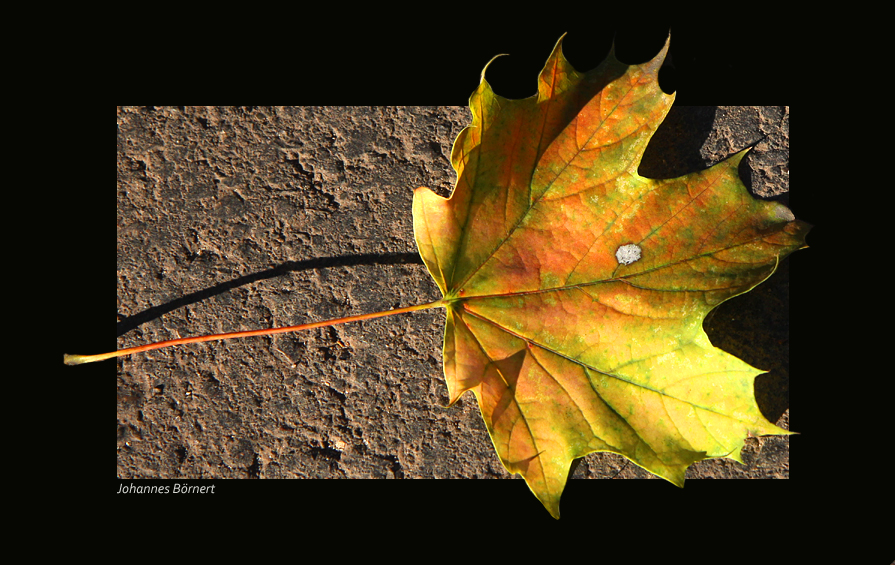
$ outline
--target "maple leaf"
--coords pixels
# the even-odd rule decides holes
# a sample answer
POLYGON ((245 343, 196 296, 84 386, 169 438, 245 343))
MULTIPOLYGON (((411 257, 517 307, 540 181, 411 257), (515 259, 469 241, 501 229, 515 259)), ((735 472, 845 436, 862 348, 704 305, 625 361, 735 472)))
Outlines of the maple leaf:
POLYGON ((423 187, 415 190, 413 205, 415 239, 424 262, 441 291, 446 312, 444 371, 451 404, 469 389, 474 392, 498 456, 508 471, 521 474, 535 495, 555 518, 572 460, 598 450, 619 453, 645 469, 682 487, 688 465, 712 456, 739 460, 746 435, 790 434, 763 418, 754 399, 753 380, 761 371, 712 345, 701 325, 708 312, 723 301, 752 289, 772 274, 783 257, 802 247, 809 228, 780 203, 753 199, 737 175, 744 150, 706 170, 667 180, 647 179, 636 174, 643 152, 675 99, 659 89, 657 75, 669 46, 643 65, 624 65, 611 53, 597 69, 579 74, 563 56, 560 39, 539 77, 537 96, 514 101, 497 96, 484 78, 469 100, 474 122, 457 137, 450 158, 459 178, 448 200, 423 187))

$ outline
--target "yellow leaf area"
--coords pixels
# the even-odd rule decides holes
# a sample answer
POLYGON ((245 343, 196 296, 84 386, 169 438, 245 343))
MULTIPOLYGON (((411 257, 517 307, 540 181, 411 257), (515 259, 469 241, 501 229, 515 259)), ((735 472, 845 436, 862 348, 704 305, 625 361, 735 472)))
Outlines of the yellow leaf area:
POLYGON ((496 95, 484 78, 469 100, 474 122, 457 137, 451 159, 459 179, 449 200, 421 187, 414 193, 414 230, 421 256, 443 294, 447 313, 444 350, 444 372, 452 404, 467 390, 474 391, 499 458, 510 472, 519 473, 551 514, 558 519, 560 498, 573 460, 595 451, 617 452, 647 470, 682 487, 688 465, 711 456, 737 459, 748 435, 788 434, 762 417, 754 399, 753 380, 761 371, 712 345, 701 326, 706 314, 721 302, 748 291, 771 275, 783 257, 802 247, 809 227, 779 203, 754 200, 736 173, 745 150, 704 171, 668 180, 645 179, 636 173, 645 148, 675 99, 660 90, 656 77, 669 46, 644 65, 624 65, 611 54, 597 69, 579 74, 562 55, 560 40, 540 75, 537 96, 513 101, 496 95))

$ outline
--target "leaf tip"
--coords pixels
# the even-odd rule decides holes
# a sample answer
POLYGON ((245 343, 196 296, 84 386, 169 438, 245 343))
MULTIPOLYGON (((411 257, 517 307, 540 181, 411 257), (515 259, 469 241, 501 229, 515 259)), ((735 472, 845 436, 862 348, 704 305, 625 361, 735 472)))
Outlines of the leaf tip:
POLYGON ((560 37, 555 45, 552 53, 551 54, 551 58, 556 53, 562 54, 562 46, 564 39, 568 34, 568 32, 564 32, 560 37))
POLYGON ((421 198, 428 193, 431 193, 435 195, 441 197, 431 189, 425 186, 420 186, 414 190, 414 198, 421 198))
POLYGON ((557 520, 561 519, 560 518, 560 513, 558 503, 555 507, 555 508, 550 505, 544 504, 545 507, 553 518, 557 520))
POLYGON ((665 42, 662 48, 654 59, 655 61, 657 58, 660 62, 664 62, 668 52, 670 45, 671 32, 670 27, 665 40, 665 42))
POLYGON ((487 84, 486 76, 486 72, 488 68, 493 61, 499 57, 504 56, 509 56, 505 52, 494 56, 488 61, 483 69, 482 69, 480 77, 480 84, 487 84))
POLYGON ((784 205, 776 202, 773 211, 776 219, 788 222, 791 222, 795 220, 795 217, 791 210, 784 205))

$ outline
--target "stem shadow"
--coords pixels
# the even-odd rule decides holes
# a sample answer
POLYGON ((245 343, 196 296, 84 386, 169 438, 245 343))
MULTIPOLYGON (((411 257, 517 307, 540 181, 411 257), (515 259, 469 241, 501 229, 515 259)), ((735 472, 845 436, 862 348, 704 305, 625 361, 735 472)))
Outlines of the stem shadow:
POLYGON ((366 265, 423 264, 422 260, 418 253, 395 253, 391 254, 362 254, 337 257, 327 257, 298 261, 290 261, 269 269, 237 278, 184 296, 162 305, 152 307, 117 322, 117 338, 139 326, 162 316, 179 308, 193 304, 242 286, 262 280, 266 280, 292 272, 299 272, 314 269, 366 265))

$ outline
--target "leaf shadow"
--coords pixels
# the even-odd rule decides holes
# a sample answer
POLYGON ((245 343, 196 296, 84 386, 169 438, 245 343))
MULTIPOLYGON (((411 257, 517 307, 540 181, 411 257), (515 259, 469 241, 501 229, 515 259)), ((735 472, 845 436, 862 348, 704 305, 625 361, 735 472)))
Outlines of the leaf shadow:
POLYGON ((367 265, 422 264, 422 260, 418 253, 394 253, 392 254, 368 254, 348 255, 337 257, 327 257, 298 261, 290 261, 266 270, 240 277, 184 296, 161 305, 151 307, 143 311, 120 320, 117 324, 117 338, 139 326, 180 308, 203 301, 209 298, 255 282, 274 278, 292 272, 300 272, 315 269, 367 265))
POLYGON ((704 322, 704 328, 713 345, 736 356, 757 369, 767 371, 755 379, 755 397, 762 414, 771 422, 777 422, 789 406, 789 264, 788 259, 784 259, 775 274, 751 291, 720 304, 704 322))
POLYGON ((707 168, 708 164, 700 154, 700 150, 713 131, 717 110, 717 106, 672 106, 665 119, 653 136, 644 153, 638 172, 642 176, 649 178, 674 178, 707 168))

